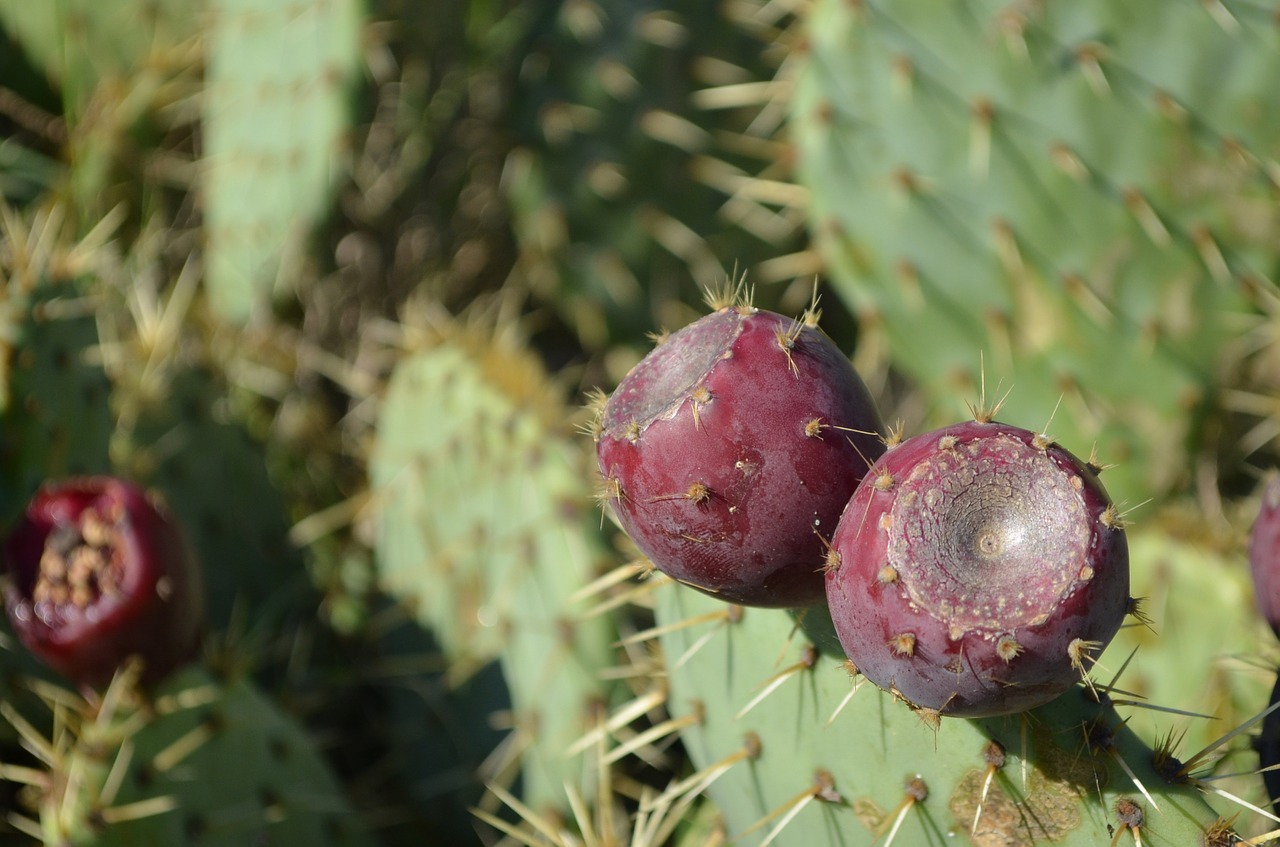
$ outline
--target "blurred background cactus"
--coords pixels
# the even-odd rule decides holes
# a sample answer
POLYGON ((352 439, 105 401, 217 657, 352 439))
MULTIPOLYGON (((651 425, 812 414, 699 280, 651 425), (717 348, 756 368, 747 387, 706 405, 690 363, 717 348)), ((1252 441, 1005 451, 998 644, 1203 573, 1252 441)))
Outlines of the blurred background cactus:
POLYGON ((741 844, 1221 844, 1276 828, 1246 722, 1266 709, 1280 651, 1256 610, 1244 552, 1263 474, 1280 462, 1280 29, 1266 4, 844 0, 424 0, 162 0, 0 0, 0 534, 7 533, 44 480, 115 473, 148 486, 183 526, 205 573, 208 629, 200 659, 152 689, 127 664, 105 690, 78 690, 37 663, 0 625, 0 841, 7 843, 676 845, 741 844), (976 721, 919 716, 847 671, 817 608, 801 614, 729 606, 656 576, 610 519, 593 465, 589 397, 613 388, 659 336, 702 314, 704 292, 744 280, 757 305, 797 316, 818 298, 822 328, 852 358, 888 421, 913 433, 967 416, 966 405, 1006 397, 1001 419, 1054 437, 1095 463, 1127 512, 1138 611, 1081 687, 1027 716, 976 721))

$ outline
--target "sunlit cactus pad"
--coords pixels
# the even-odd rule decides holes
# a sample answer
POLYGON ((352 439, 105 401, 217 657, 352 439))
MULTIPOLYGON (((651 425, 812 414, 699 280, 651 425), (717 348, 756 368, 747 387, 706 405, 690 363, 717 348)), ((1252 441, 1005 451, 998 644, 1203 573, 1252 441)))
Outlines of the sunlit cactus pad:
POLYGON ((1280 126, 1273 81, 1280 72, 1280 35, 1270 11, 1235 3, 948 4, 819 0, 808 15, 792 110, 800 180, 812 192, 811 229, 839 290, 872 332, 887 338, 893 361, 930 389, 935 404, 954 405, 958 385, 975 383, 982 355, 989 375, 1010 389, 1009 410, 1020 420, 1047 422, 1069 444, 1098 443, 1106 461, 1121 463, 1109 484, 1116 499, 1134 501, 1187 481, 1190 457, 1202 446, 1201 416, 1213 411, 1212 380, 1243 354, 1233 340, 1254 325, 1252 293, 1273 270, 1277 136, 1280 126))

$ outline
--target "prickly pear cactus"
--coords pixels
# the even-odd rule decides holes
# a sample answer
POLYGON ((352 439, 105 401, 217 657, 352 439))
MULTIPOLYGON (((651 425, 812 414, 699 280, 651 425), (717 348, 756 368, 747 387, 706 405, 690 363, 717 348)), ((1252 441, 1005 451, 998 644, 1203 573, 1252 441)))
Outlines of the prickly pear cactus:
POLYGON ((105 78, 116 85, 154 58, 154 54, 192 37, 195 33, 200 3, 195 0, 161 0, 144 4, 82 0, 54 3, 26 3, 19 0, 4 0, 0 5, 0 23, 14 38, 32 62, 44 71, 64 92, 67 111, 74 118, 80 116, 92 91, 105 78))
POLYGON ((110 385, 102 369, 84 355, 99 340, 90 305, 71 284, 37 284, 30 290, 16 273, 0 290, 0 529, 10 521, 46 477, 89 473, 106 470, 108 440, 113 427, 107 406, 110 385))
POLYGON ((211 7, 204 115, 203 201, 208 238, 207 284, 212 305, 224 317, 243 322, 282 279, 290 279, 303 241, 326 207, 340 167, 349 95, 358 56, 360 21, 356 0, 326 0, 266 6, 244 0, 216 0, 211 7))
MULTIPOLYGON (((370 473, 377 518, 376 550, 384 584, 438 640, 457 683, 494 661, 500 661, 510 693, 516 761, 522 756, 524 796, 531 805, 564 805, 564 780, 579 784, 582 761, 563 753, 585 730, 594 705, 608 696, 598 674, 610 661, 611 628, 604 618, 583 618, 588 607, 572 596, 587 583, 602 552, 594 529, 599 517, 590 513, 583 454, 557 430, 564 410, 533 360, 490 339, 457 336, 408 355, 397 367, 384 399, 370 473)), ((509 782, 513 773, 493 775, 509 782)))
POLYGON ((373 842, 363 823, 347 804, 338 783, 305 732, 258 691, 248 679, 221 680, 198 668, 178 674, 147 698, 140 697, 128 671, 122 672, 97 702, 84 702, 68 691, 45 685, 37 688, 55 714, 52 734, 47 737, 7 704, 0 711, 18 730, 36 762, 0 771, 6 778, 26 783, 31 808, 12 809, 8 821, 30 837, 48 845, 241 845, 261 839, 263 843, 369 846, 373 842))
POLYGON ((993 2, 938 7, 931 3, 818 0, 806 15, 791 110, 799 181, 811 192, 811 230, 839 292, 861 316, 869 336, 885 338, 893 362, 926 387, 945 416, 953 415, 957 384, 975 383, 983 353, 989 380, 1011 387, 1009 413, 1020 420, 1052 422, 1053 433, 1074 444, 1098 443, 1103 459, 1120 464, 1108 482, 1116 499, 1133 503, 1184 484, 1207 435, 1203 421, 1215 411, 1214 378, 1242 356, 1232 339, 1254 322, 1252 292, 1274 269, 1276 138, 1280 126, 1272 81, 1280 71, 1280 36, 1269 13, 1239 4, 1009 4, 993 2))
POLYGON ((518 144, 509 158, 505 180, 514 226, 535 294, 557 310, 589 349, 637 338, 654 325, 683 323, 698 286, 711 287, 735 267, 762 281, 759 264, 793 249, 801 228, 799 216, 782 214, 748 189, 752 173, 775 164, 778 150, 767 129, 752 132, 749 126, 763 104, 758 98, 718 100, 710 89, 738 84, 740 93, 772 75, 761 41, 736 24, 729 4, 688 4, 657 0, 571 0, 546 4, 533 22, 512 111, 518 144))
POLYGON ((722 813, 729 835, 744 844, 924 845, 951 841, 987 847, 998 845, 1104 845, 1122 825, 1116 808, 1132 803, 1142 811, 1141 843, 1199 844, 1221 816, 1186 779, 1165 780, 1151 746, 1124 726, 1129 711, 1099 705, 1083 685, 1031 712, 998 718, 929 720, 849 672, 842 655, 819 651, 788 617, 769 610, 747 609, 729 614, 729 607, 673 584, 657 589, 657 616, 669 677, 668 707, 692 759, 694 771, 673 784, 673 791, 705 791, 722 813))

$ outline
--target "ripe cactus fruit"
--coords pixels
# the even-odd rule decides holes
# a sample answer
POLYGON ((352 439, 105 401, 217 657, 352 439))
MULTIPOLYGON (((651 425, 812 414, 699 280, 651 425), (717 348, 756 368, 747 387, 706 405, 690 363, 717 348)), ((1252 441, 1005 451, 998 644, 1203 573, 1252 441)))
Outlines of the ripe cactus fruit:
POLYGON ((754 606, 790 607, 809 605, 822 600, 823 534, 828 533, 872 460, 883 452, 878 411, 847 357, 807 319, 798 321, 742 304, 722 308, 674 333, 631 370, 604 407, 596 446, 607 498, 623 528, 658 569, 687 584, 731 602, 754 606))
POLYGON ((1051 700, 1079 681, 1093 658, 1117 631, 1130 604, 1127 540, 1113 505, 1090 467, 1041 435, 1000 423, 972 421, 917 436, 887 451, 870 471, 845 510, 833 538, 827 590, 833 621, 846 653, 869 680, 904 697, 911 705, 946 715, 985 716, 1023 711, 1051 700))
POLYGON ((1280 637, 1280 475, 1271 479, 1263 491, 1261 507, 1252 529, 1249 544, 1249 558, 1255 589, 1256 604, 1263 617, 1280 637))
POLYGON ((9 577, 4 588, 5 608, 12 627, 29 650, 55 670, 80 685, 103 688, 129 657, 139 655, 145 663, 145 681, 156 681, 192 657, 198 648, 203 623, 202 588, 198 567, 183 534, 164 509, 133 484, 113 477, 84 477, 44 486, 36 495, 3 547, 4 567, 9 577))

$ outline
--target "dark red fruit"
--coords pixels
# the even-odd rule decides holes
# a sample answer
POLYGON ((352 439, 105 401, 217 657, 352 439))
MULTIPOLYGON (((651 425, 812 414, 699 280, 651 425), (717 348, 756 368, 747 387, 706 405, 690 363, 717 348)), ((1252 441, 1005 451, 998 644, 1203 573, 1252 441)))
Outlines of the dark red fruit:
POLYGON ((869 393, 844 354, 815 327, 769 312, 741 306, 721 309, 672 334, 627 375, 604 409, 598 441, 598 458, 607 497, 621 525, 658 569, 685 583, 733 603, 790 608, 823 600, 824 536, 830 534, 843 507, 872 460, 882 452, 879 417, 869 393))
POLYGON ((47 485, 38 492, 4 546, 4 601, 10 624, 22 642, 46 664, 79 685, 104 687, 127 659, 135 654, 144 660, 143 680, 154 682, 195 655, 203 626, 202 585, 196 561, 180 530, 169 515, 132 483, 109 477, 93 477, 47 485))
POLYGON ((1260 510, 1252 529, 1249 546, 1249 557, 1255 590, 1257 608, 1276 633, 1280 637, 1280 476, 1275 476, 1264 488, 1260 510))
POLYGON ((872 469, 844 511, 833 539, 826 589, 833 621, 847 655, 868 679, 922 709, 970 717, 1005 714, 1032 708, 1057 696, 1076 683, 1117 630, 1130 606, 1127 541, 1115 510, 1092 469, 1065 450, 1028 431, 998 423, 968 422, 914 437, 887 451, 872 469))

